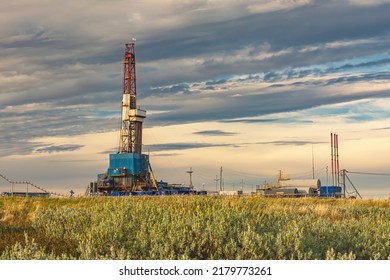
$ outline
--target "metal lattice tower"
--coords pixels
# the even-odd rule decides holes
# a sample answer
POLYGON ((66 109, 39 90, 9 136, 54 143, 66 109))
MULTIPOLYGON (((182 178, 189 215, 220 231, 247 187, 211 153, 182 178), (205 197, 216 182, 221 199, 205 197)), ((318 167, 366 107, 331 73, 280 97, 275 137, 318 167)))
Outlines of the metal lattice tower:
POLYGON ((130 153, 141 154, 142 150, 142 126, 143 120, 146 116, 146 111, 137 109, 136 102, 137 93, 136 92, 136 82, 135 59, 135 43, 126 43, 125 48, 123 64, 124 64, 123 83, 122 115, 119 149, 118 153, 130 153))

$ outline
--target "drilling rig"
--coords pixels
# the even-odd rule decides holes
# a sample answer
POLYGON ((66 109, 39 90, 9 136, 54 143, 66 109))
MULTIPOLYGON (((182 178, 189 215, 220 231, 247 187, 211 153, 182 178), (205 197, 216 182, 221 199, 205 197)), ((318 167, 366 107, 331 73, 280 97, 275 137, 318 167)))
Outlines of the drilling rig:
POLYGON ((91 191, 100 195, 128 195, 134 192, 152 192, 158 190, 157 184, 152 171, 148 155, 142 153, 142 127, 143 121, 146 117, 146 111, 137 107, 136 74, 135 55, 135 43, 126 43, 125 48, 123 62, 123 84, 122 103, 121 124, 118 151, 114 154, 109 154, 109 166, 107 172, 98 175, 97 182, 91 185, 91 191))

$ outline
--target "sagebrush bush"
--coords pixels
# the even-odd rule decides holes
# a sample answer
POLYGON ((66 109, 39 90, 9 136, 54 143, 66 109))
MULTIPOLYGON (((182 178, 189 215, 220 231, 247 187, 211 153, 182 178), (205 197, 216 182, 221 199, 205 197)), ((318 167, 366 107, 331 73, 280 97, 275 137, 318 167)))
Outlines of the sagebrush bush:
MULTIPOLYGON (((26 220, 11 224, 24 224, 22 232, 27 233, 32 239, 9 244, 1 253, 2 259, 39 259, 43 258, 52 259, 297 259, 390 259, 390 202, 382 200, 375 201, 369 200, 356 201, 346 200, 296 199, 273 199, 257 197, 222 197, 168 196, 166 197, 138 197, 75 199, 61 200, 41 200, 38 207, 27 207, 31 211, 22 217, 26 220)), ((8 226, 4 221, 0 226, 0 233, 6 235, 16 229, 8 226)), ((35 204, 31 198, 22 202, 35 204)))

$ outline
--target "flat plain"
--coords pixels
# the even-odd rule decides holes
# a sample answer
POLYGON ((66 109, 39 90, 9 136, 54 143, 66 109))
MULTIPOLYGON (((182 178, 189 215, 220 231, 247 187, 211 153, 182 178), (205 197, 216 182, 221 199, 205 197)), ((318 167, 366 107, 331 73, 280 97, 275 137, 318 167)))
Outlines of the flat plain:
POLYGON ((265 198, 253 196, 231 197, 186 196, 162 196, 158 197, 34 198, 0 197, 0 259, 85 259, 89 260, 108 259, 174 259, 200 259, 236 260, 245 259, 282 260, 307 260, 311 259, 328 260, 339 259, 390 260, 390 200, 355 200, 300 198, 265 198))

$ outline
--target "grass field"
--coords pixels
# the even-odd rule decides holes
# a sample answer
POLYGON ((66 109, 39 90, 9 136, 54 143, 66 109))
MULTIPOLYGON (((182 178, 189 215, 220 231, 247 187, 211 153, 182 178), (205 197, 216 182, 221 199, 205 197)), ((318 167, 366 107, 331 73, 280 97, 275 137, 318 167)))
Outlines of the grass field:
POLYGON ((268 259, 277 260, 293 259, 297 260, 308 259, 390 259, 390 200, 345 200, 323 199, 277 199, 254 197, 206 197, 185 196, 181 197, 135 197, 113 198, 27 198, 5 197, 0 198, 0 259, 198 259, 268 259))

